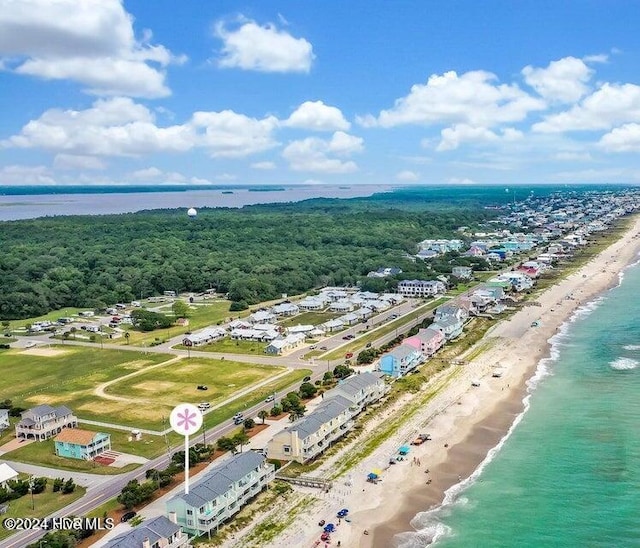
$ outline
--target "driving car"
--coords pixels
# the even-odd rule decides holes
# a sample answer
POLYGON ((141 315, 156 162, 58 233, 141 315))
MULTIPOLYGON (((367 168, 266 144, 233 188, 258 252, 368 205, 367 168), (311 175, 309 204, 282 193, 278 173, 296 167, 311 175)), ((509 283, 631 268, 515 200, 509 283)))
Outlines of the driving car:
POLYGON ((305 378, 304 376, 303 382, 308 382, 312 379, 311 378, 310 376, 306 376, 305 378))
POLYGON ((198 404, 198 408, 202 411, 209 409, 211 406, 209 402, 202 402, 198 404))
POLYGON ((267 396, 264 401, 266 402, 270 402, 274 401, 275 397, 272 393, 271 395, 267 396))

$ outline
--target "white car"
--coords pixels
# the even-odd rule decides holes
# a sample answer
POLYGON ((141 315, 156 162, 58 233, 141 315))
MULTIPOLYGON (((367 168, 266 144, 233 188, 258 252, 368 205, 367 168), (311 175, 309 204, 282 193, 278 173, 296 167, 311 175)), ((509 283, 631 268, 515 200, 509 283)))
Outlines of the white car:
POLYGON ((265 402, 270 402, 274 401, 275 398, 274 395, 270 395, 265 398, 265 402))
POLYGON ((211 406, 209 402, 202 402, 198 404, 198 407, 200 411, 204 411, 210 408, 211 406))

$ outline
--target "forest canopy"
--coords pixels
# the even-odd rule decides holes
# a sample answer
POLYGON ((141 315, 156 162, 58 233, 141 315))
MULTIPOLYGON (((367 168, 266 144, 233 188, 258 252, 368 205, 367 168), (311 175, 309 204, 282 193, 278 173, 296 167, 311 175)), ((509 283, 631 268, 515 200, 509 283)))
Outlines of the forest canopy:
POLYGON ((384 266, 415 268, 404 255, 416 253, 418 242, 426 238, 453 237, 459 226, 473 226, 496 216, 497 211, 484 209, 478 200, 425 200, 418 194, 410 192, 347 200, 316 199, 298 203, 249 206, 239 209, 201 209, 196 219, 188 218, 183 210, 161 210, 119 215, 54 217, 0 223, 0 319, 16 319, 36 316, 66 306, 98 308, 162 293, 167 290, 197 292, 212 288, 227 293, 232 301, 250 304, 327 285, 354 284, 369 271, 384 266))

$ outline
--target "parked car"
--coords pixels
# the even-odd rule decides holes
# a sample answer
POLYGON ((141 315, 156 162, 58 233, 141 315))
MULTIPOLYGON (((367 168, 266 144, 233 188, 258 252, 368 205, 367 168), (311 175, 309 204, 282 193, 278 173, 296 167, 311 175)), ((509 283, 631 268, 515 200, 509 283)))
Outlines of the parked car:
POLYGON ((346 335, 341 338, 344 340, 349 340, 350 338, 350 336, 348 335, 346 335))
POLYGON ((353 357, 353 352, 348 352, 345 356, 346 359, 349 359, 353 357))
POLYGON ((204 385, 198 385, 197 388, 198 390, 202 390, 204 391, 208 390, 208 386, 204 385))
POLYGON ((122 515, 121 520, 121 522, 127 522, 133 518, 137 515, 137 512, 133 511, 129 511, 122 515))
POLYGON ((326 350, 329 349, 325 346, 322 346, 321 345, 320 350, 326 350))
POLYGON ((304 376, 303 382, 307 382, 311 381, 311 377, 310 376, 306 376, 305 378, 304 376))
POLYGON ((369 341, 366 345, 366 348, 370 348, 372 345, 371 341, 370 343, 369 341))

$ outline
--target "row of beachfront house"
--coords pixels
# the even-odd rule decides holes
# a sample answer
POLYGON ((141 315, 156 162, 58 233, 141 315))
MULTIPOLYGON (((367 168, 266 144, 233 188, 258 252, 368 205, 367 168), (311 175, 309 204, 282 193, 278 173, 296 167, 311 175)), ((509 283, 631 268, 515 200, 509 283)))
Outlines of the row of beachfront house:
POLYGON ((470 297, 460 298, 442 305, 436 309, 433 322, 427 329, 420 329, 416 335, 405 338, 399 346, 381 356, 378 363, 378 368, 381 372, 394 378, 398 378, 407 374, 429 359, 447 342, 459 337, 463 332, 464 325, 469 319, 471 315, 482 313, 498 313, 504 310, 505 306, 501 302, 504 296, 504 289, 500 286, 484 284, 474 290, 470 297))
POLYGON ((378 401, 388 392, 389 388, 380 373, 363 372, 343 380, 335 387, 324 393, 322 402, 310 413, 278 433, 269 441, 267 453, 270 459, 291 460, 301 463, 307 462, 317 457, 333 443, 352 429, 355 417, 361 413, 368 405, 378 401))

